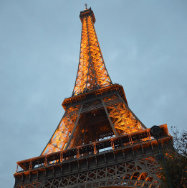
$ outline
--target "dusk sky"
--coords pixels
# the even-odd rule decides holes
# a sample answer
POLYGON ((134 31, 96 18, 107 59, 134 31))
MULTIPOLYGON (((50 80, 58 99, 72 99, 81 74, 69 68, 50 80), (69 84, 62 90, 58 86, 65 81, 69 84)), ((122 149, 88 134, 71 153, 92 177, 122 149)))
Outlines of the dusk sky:
POLYGON ((175 126, 180 130, 186 129, 187 115, 187 6, 187 0, 70 0, 0 0, 0 116, 0 124, 1 128, 0 135, 1 151, 0 160, 0 187, 5 188, 13 187, 14 183, 13 173, 15 172, 17 161, 40 155, 56 128, 64 112, 61 104, 64 99, 71 96, 76 76, 79 59, 81 32, 81 23, 78 15, 84 8, 85 2, 94 11, 96 19, 95 27, 107 69, 113 82, 123 85, 130 108, 145 125, 149 128, 154 125, 168 124, 168 127, 175 126))

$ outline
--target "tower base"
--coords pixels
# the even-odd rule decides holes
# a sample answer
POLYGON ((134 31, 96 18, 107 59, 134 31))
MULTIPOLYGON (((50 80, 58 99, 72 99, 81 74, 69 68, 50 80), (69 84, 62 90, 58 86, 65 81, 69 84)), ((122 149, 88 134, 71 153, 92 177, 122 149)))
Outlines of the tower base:
POLYGON ((75 148, 61 152, 58 152, 18 162, 18 164, 23 170, 15 173, 15 188, 29 188, 33 187, 48 188, 61 188, 59 187, 68 188, 97 188, 113 186, 132 187, 148 187, 155 188, 160 187, 160 175, 161 165, 159 161, 159 156, 163 149, 167 148, 172 148, 172 137, 167 134, 167 129, 166 125, 160 126, 162 134, 158 141, 154 139, 150 136, 150 129, 149 129, 129 135, 125 135, 120 137, 116 137, 109 139, 75 148))

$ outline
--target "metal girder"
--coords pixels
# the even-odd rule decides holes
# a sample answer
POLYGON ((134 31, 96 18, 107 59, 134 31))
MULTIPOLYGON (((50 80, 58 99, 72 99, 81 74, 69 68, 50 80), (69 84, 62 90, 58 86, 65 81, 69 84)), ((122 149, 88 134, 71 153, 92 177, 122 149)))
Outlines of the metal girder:
POLYGON ((93 14, 88 14, 86 15, 81 17, 82 25, 81 43, 80 52, 80 56, 78 70, 75 84, 73 92, 73 95, 77 95, 83 93, 96 89, 108 86, 112 84, 112 82, 105 66, 104 60, 101 51, 97 37, 94 26, 94 23, 92 18, 93 14))
POLYGON ((59 151, 64 149, 69 140, 69 136, 70 136, 77 121, 75 121, 79 118, 81 107, 82 106, 78 105, 76 106, 72 106, 67 109, 57 128, 49 141, 47 145, 43 151, 41 155, 45 155, 50 153, 59 151))

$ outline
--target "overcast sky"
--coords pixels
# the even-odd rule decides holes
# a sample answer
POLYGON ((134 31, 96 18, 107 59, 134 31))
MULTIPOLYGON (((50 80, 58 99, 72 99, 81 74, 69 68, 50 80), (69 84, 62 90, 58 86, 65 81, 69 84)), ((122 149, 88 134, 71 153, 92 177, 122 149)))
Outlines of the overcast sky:
POLYGON ((186 128, 187 116, 186 104, 187 100, 187 0, 181 0, 107 0, 67 0, 0 0, 0 119, 1 130, 0 135, 1 150, 0 161, 0 187, 7 188, 12 187, 14 183, 13 174, 16 168, 16 161, 40 155, 59 122, 64 112, 61 106, 62 101, 66 98, 71 96, 75 80, 79 59, 81 28, 81 23, 79 19, 79 12, 84 9, 84 3, 88 2, 88 7, 92 7, 96 17, 95 27, 107 68, 113 82, 123 85, 130 108, 148 128, 153 125, 168 124, 168 126, 175 126, 181 130, 186 128))

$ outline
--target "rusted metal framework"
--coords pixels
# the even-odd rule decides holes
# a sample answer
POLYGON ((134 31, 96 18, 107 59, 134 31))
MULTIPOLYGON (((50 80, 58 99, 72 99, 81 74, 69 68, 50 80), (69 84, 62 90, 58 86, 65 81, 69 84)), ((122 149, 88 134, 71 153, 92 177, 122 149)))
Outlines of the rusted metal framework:
POLYGON ((46 188, 55 188, 59 187, 74 188, 95 188, 111 186, 140 187, 158 188, 160 185, 160 171, 161 167, 157 158, 161 148, 172 148, 172 137, 168 134, 167 125, 160 126, 160 136, 155 140, 151 133, 129 108, 123 87, 117 84, 113 84, 109 76, 104 62, 94 26, 95 21, 95 17, 91 8, 85 10, 80 13, 80 17, 82 24, 82 30, 80 54, 80 60, 75 84, 72 97, 65 99, 62 104, 65 113, 51 138, 39 157, 29 159, 17 162, 18 167, 15 175, 15 188, 33 188, 37 187, 46 188))

